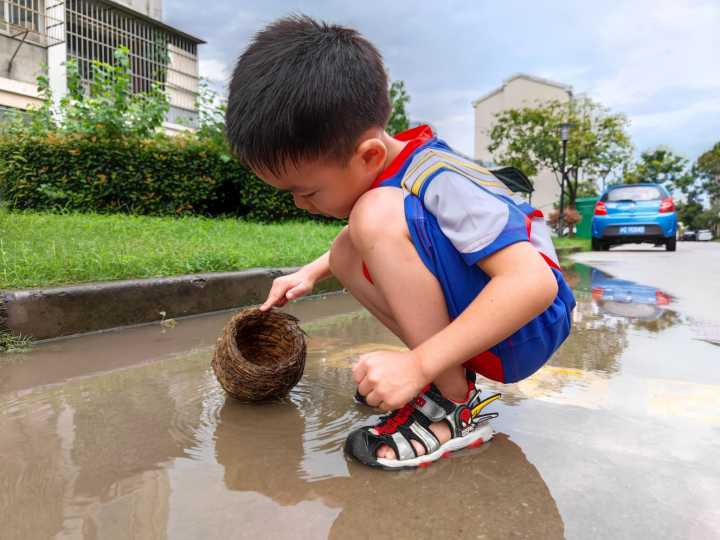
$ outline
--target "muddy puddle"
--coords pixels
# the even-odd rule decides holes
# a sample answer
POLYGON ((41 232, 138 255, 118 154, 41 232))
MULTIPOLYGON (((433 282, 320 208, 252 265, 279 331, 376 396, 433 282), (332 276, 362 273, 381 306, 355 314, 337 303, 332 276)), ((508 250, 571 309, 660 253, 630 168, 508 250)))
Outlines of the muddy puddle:
POLYGON ((574 334, 543 370, 517 385, 486 385, 488 391, 503 391, 493 441, 476 449, 465 450, 426 469, 397 473, 370 470, 347 460, 341 448, 349 430, 372 419, 372 411, 354 404, 350 357, 366 351, 399 347, 401 343, 344 294, 303 301, 290 307, 309 335, 309 355, 304 378, 285 401, 266 405, 242 405, 225 396, 208 367, 214 342, 230 312, 181 320, 172 329, 154 325, 41 344, 29 353, 0 356, 0 539, 233 538, 712 538, 720 536, 720 349, 673 309, 673 298, 664 291, 621 280, 579 264, 566 270, 578 298, 574 334))

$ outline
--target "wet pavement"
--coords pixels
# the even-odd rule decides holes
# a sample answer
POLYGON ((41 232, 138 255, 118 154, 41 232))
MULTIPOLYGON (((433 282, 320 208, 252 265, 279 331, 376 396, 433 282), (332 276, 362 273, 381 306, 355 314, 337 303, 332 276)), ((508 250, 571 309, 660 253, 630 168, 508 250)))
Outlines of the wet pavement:
POLYGON ((224 396, 209 367, 213 344, 231 312, 180 320, 173 329, 154 325, 41 344, 29 353, 0 356, 0 539, 83 538, 421 538, 720 538, 720 346, 699 338, 691 316, 679 310, 673 292, 577 263, 565 273, 578 297, 574 333, 547 365, 531 378, 514 385, 485 384, 488 392, 503 391, 503 400, 490 407, 501 414, 493 423, 497 435, 478 449, 465 450, 426 469, 396 473, 371 470, 347 460, 341 451, 345 435, 353 428, 371 420, 373 411, 354 404, 350 358, 364 351, 400 347, 400 343, 345 294, 304 301, 289 306, 308 332, 308 360, 304 378, 284 402, 246 406, 224 396))

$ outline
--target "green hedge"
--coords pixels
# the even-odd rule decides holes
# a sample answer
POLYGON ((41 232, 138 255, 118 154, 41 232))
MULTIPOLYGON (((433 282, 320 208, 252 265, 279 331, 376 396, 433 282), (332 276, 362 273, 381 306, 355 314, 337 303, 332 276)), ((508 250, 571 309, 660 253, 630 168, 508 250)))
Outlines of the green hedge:
POLYGON ((248 170, 227 155, 226 150, 190 136, 167 137, 145 140, 132 139, 100 140, 94 138, 51 135, 43 139, 0 140, 0 197, 10 209, 94 211, 103 213, 120 212, 144 215, 233 215, 253 220, 270 221, 307 217, 307 213, 295 207, 291 195, 266 185, 248 170))

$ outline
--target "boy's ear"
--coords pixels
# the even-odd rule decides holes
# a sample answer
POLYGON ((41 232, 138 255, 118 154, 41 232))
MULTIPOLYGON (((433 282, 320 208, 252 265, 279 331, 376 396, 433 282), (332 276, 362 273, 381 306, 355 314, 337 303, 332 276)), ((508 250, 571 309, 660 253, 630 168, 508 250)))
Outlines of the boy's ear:
POLYGON ((365 139, 357 148, 355 155, 366 169, 375 172, 380 170, 384 164, 389 150, 381 139, 373 137, 374 138, 365 139))

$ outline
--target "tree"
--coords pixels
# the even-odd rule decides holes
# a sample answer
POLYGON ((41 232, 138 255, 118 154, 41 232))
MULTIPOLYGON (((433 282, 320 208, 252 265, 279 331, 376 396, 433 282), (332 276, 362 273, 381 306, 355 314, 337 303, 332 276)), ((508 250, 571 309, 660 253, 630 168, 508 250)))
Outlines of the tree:
POLYGON ((389 90, 392 109, 390 117, 387 126, 387 130, 390 135, 394 135, 408 129, 410 124, 409 118, 407 114, 405 106, 411 100, 405 89, 404 82, 401 80, 392 82, 389 90))
POLYGON ((703 213, 704 209, 702 204, 694 198, 688 198, 688 200, 684 202, 680 201, 677 204, 677 212, 678 220, 686 227, 691 230, 695 230, 698 229, 698 225, 697 221, 700 215, 703 213))
MULTIPOLYGON (((569 180, 567 185, 568 205, 573 207, 580 184, 578 178, 589 179, 605 182, 610 175, 619 175, 621 170, 630 160, 632 153, 632 145, 626 130, 629 123, 623 114, 611 113, 608 109, 586 97, 581 97, 568 103, 555 100, 533 107, 506 110, 496 115, 496 121, 490 131, 491 143, 488 148, 493 154, 496 162, 517 167, 530 177, 535 176, 543 167, 552 171, 559 185, 562 179, 562 142, 559 135, 561 123, 568 122, 573 124, 567 147, 566 172, 569 180)), ((591 191, 584 185, 584 191, 591 191)))
POLYGON ((655 149, 642 152, 640 159, 632 168, 627 171, 624 177, 624 183, 630 184, 647 182, 660 184, 671 190, 679 190, 687 194, 693 189, 694 177, 687 169, 688 160, 663 147, 659 147, 655 149))
POLYGON ((720 206, 720 141, 709 150, 704 153, 697 159, 694 169, 701 182, 702 188, 708 195, 713 206, 720 206))
POLYGON ((577 198, 586 197, 598 197, 599 195, 596 183, 591 180, 582 180, 577 185, 577 192, 576 194, 577 198))

